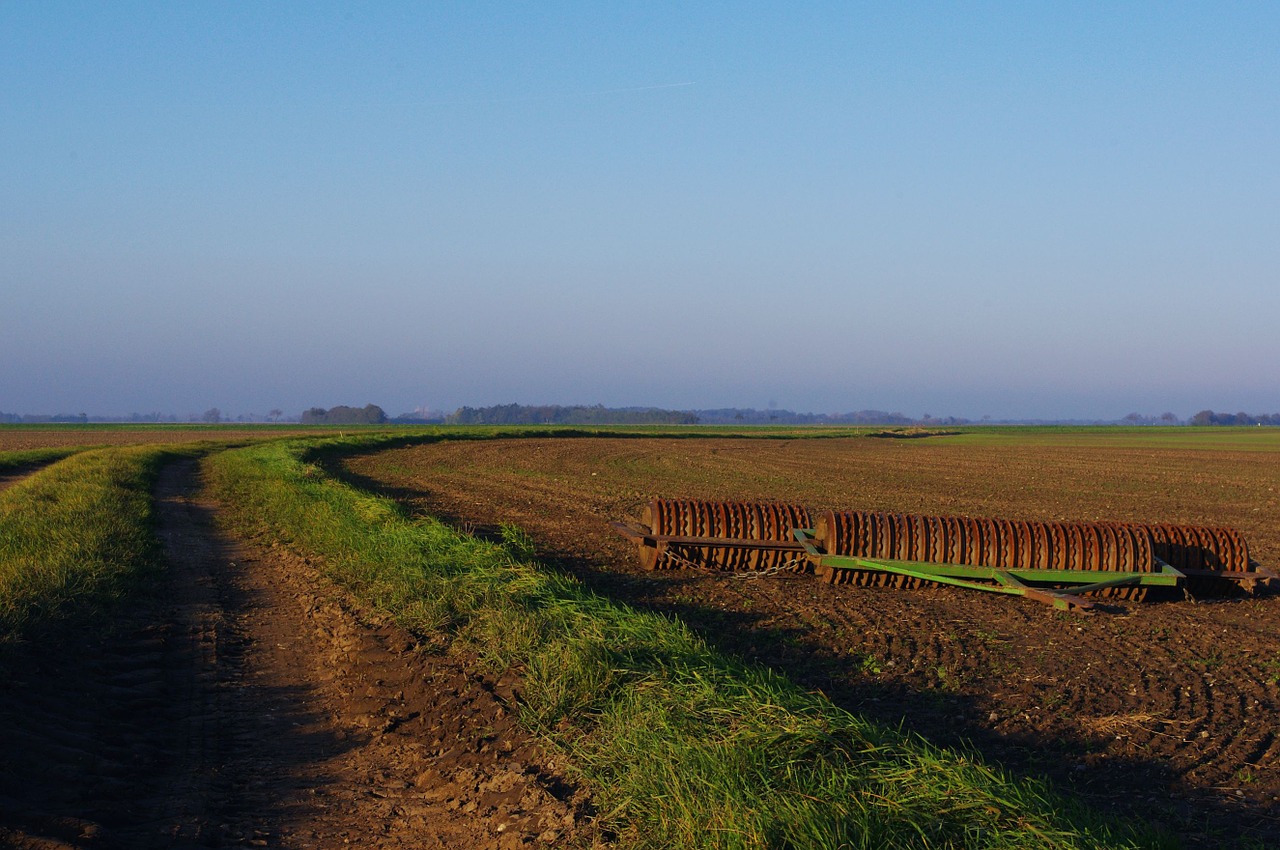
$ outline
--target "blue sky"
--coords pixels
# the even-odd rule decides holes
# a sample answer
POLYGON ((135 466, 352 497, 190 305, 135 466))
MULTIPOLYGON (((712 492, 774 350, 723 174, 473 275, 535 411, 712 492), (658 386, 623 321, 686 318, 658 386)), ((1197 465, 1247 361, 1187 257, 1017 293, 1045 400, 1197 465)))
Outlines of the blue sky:
POLYGON ((1272 3, 381 3, 0 3, 0 412, 258 412, 374 402, 389 411, 521 403, 783 408, 819 412, 879 409, 981 418, 1118 418, 1129 412, 1280 411, 1280 338, 1280 7, 1272 3))

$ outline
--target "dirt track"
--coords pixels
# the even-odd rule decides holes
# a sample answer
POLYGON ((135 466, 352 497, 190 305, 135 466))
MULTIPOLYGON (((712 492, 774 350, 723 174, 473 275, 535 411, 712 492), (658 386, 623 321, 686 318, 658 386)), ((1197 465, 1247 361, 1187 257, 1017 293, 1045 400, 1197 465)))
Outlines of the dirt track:
POLYGON ((7 654, 0 684, 0 749, 6 761, 0 776, 0 845, 24 848, 157 848, 207 846, 508 848, 557 845, 589 837, 582 819, 588 802, 549 756, 517 727, 500 696, 506 683, 484 683, 469 674, 462 660, 417 651, 411 638, 393 625, 364 617, 316 576, 315 567, 285 552, 231 540, 213 525, 216 507, 198 494, 194 462, 167 467, 157 488, 160 531, 171 566, 156 594, 121 612, 109 633, 69 626, 7 654))
POLYGON ((0 492, 18 483, 39 469, 43 464, 33 464, 28 466, 19 467, 15 469, 11 469, 0 473, 0 492))
POLYGON ((641 573, 630 545, 608 530, 608 520, 637 517, 649 497, 794 500, 812 508, 843 507, 1036 519, 1111 519, 1236 525, 1246 534, 1256 558, 1273 568, 1280 557, 1280 509, 1274 489, 1280 481, 1280 453, 1206 452, 1099 446, 986 446, 930 440, 731 440, 561 439, 451 442, 392 450, 347 461, 347 472, 361 485, 380 488, 411 506, 483 532, 508 521, 534 534, 543 557, 571 570, 599 589, 635 604, 677 614, 726 650, 775 666, 842 705, 945 744, 967 741, 1016 772, 1043 776, 1123 815, 1131 812, 1171 826, 1193 846, 1216 846, 1240 838, 1280 847, 1280 597, 1199 603, 1180 600, 1129 606, 1086 617, 1055 612, 1037 603, 943 588, 908 591, 824 585, 807 576, 754 577, 704 572, 641 573))

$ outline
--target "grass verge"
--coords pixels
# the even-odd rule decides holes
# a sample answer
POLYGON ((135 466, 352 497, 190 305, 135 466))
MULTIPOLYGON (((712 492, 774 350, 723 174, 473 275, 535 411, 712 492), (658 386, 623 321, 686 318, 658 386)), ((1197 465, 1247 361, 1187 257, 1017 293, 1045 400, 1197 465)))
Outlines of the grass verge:
POLYGON ((160 465, 177 453, 173 448, 136 447, 85 451, 47 467, 19 485, 0 492, 0 645, 21 638, 37 626, 102 609, 128 592, 142 576, 159 565, 160 554, 152 529, 151 484, 160 465))
POLYGON ((1102 818, 1032 781, 1015 779, 963 752, 935 748, 921 739, 850 714, 772 672, 716 653, 677 621, 629 609, 527 561, 528 543, 512 528, 505 546, 479 541, 432 520, 409 520, 394 503, 331 479, 315 461, 315 451, 338 451, 370 444, 358 439, 279 443, 220 453, 206 460, 206 472, 241 530, 266 533, 322 558, 329 576, 421 636, 474 654, 491 673, 513 669, 521 674, 522 720, 564 750, 593 792, 602 817, 627 846, 699 848, 1060 848, 1160 846, 1158 837, 1102 818))
POLYGON ((62 459, 83 450, 83 447, 60 447, 0 452, 0 475, 36 467, 62 459))

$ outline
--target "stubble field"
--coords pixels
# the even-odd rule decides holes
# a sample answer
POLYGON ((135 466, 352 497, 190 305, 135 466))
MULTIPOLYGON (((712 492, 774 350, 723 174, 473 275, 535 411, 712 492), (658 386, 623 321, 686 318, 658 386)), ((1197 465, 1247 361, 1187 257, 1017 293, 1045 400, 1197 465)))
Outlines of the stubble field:
POLYGON ((609 530, 609 520, 634 519, 652 497, 794 501, 813 509, 844 508, 1044 520, 1103 520, 1235 526, 1245 535, 1254 559, 1273 569, 1280 560, 1280 436, 1270 431, 1133 431, 972 433, 911 439, 567 438, 445 441, 378 451, 343 462, 347 478, 481 533, 511 522, 532 534, 544 560, 576 574, 605 594, 681 617, 723 649, 775 667, 842 706, 947 744, 967 743, 1015 772, 1042 776, 1108 810, 1166 822, 1192 844, 1241 839, 1270 847, 1280 830, 1280 645, 1280 597, 1146 602, 1085 616, 1060 613, 1032 601, 940 588, 903 590, 825 585, 806 575, 757 576, 699 571, 640 571, 632 545, 609 530))

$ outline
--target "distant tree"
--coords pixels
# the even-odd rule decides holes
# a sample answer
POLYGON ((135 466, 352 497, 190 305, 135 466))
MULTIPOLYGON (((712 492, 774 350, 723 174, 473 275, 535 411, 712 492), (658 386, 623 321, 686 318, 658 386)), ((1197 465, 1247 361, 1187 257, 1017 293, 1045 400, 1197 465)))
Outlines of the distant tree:
POLYGON ((202 420, 207 423, 216 424, 222 421, 222 416, 220 410, 216 406, 205 411, 202 416, 202 420))
POLYGON ((283 411, 277 408, 269 411, 268 415, 269 421, 276 422, 283 416, 283 411))
POLYGON ((1171 412, 1165 412, 1160 415, 1159 419, 1162 424, 1167 425, 1175 425, 1179 423, 1179 420, 1177 416, 1171 412))
POLYGON ((447 424, 466 425, 588 425, 623 424, 695 424, 699 421, 697 416, 689 412, 663 410, 654 408, 607 408, 602 405, 586 406, 569 406, 551 405, 527 406, 514 403, 483 408, 461 407, 444 419, 447 424))
POLYGON ((384 424, 387 420, 385 412, 377 405, 370 404, 361 409, 342 405, 327 409, 317 407, 309 409, 302 414, 301 420, 303 424, 384 424))

